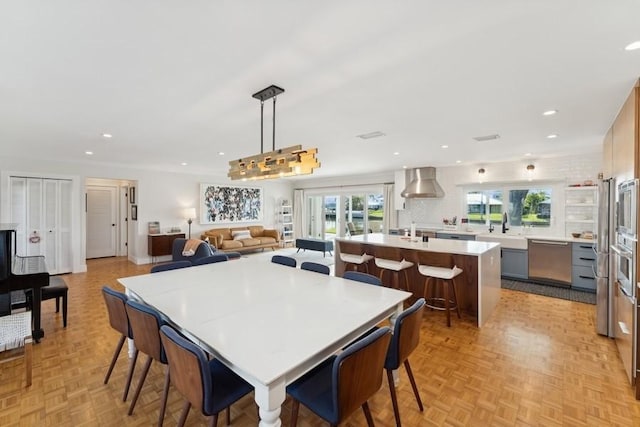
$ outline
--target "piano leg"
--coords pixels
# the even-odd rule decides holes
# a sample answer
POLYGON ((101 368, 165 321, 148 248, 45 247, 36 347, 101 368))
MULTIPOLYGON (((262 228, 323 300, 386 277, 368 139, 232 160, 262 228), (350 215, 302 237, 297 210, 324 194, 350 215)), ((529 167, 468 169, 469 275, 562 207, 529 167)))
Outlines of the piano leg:
POLYGON ((32 338, 38 343, 44 335, 44 331, 41 327, 41 291, 40 287, 38 287, 33 289, 33 306, 32 308, 33 324, 32 338))

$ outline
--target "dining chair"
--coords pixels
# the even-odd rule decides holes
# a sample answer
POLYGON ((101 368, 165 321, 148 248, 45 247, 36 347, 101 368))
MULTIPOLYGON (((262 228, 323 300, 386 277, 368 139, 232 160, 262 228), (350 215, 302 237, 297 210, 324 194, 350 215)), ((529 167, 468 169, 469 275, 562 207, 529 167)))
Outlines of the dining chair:
POLYGON ((401 427, 400 417, 398 404, 393 375, 393 371, 398 369, 402 363, 404 365, 420 410, 423 411, 423 406, 415 380, 408 359, 411 354, 418 346, 420 337, 420 329, 422 321, 425 304, 425 298, 420 298, 413 305, 402 312, 396 319, 384 366, 387 374, 388 382, 391 395, 395 418, 397 427, 401 427))
POLYGON ((330 269, 328 266, 321 264, 313 262, 310 262, 306 261, 308 262, 303 262, 301 265, 301 269, 315 272, 327 275, 330 275, 330 269))
POLYGON ((183 260, 181 261, 177 261, 164 263, 155 265, 150 269, 150 273, 154 273, 172 270, 184 268, 193 266, 191 262, 187 260, 183 260))
MULTIPOLYGON (((108 312, 110 326, 121 334, 103 383, 107 384, 126 339, 133 338, 130 327, 128 317, 125 306, 128 299, 126 294, 116 291, 106 286, 102 286, 102 292, 108 312)), ((123 394, 122 400, 126 401, 133 376, 138 353, 137 348, 130 362, 129 370, 123 394)))
POLYGON ((357 281, 364 283, 381 286, 382 284, 381 280, 377 277, 373 275, 356 271, 344 271, 343 278, 345 279, 357 281))
POLYGON ((295 268, 297 264, 296 259, 291 257, 280 255, 273 255, 271 259, 272 262, 275 263, 295 268))
MULTIPOLYGON (((151 365, 154 360, 166 365, 167 361, 160 337, 160 327, 166 324, 166 323, 157 311, 146 305, 130 299, 126 303, 126 310, 136 350, 147 355, 146 361, 128 411, 128 415, 132 415, 140 393, 145 381, 151 365)), ((162 425, 164 417, 170 381, 168 367, 165 373, 165 379, 161 403, 158 425, 162 425)))
POLYGON ((229 258, 226 254, 218 253, 220 254, 216 254, 200 258, 193 261, 192 265, 195 266, 216 263, 221 262, 225 262, 229 260, 229 258))
POLYGON ((287 387, 287 393, 293 398, 292 405, 291 426, 296 427, 300 402, 333 426, 336 426, 358 408, 362 407, 369 427, 373 427, 374 423, 367 402, 380 388, 382 383, 382 372, 391 336, 389 327, 382 327, 349 346, 336 356, 331 357, 287 387))
POLYGON ((185 398, 183 409, 178 422, 178 427, 182 427, 185 423, 191 406, 201 411, 204 416, 212 416, 209 426, 216 426, 219 412, 226 408, 227 424, 230 425, 230 405, 234 403, 252 391, 253 387, 216 359, 209 361, 204 350, 181 335, 169 326, 162 326, 160 334, 162 342, 166 352, 171 380, 174 386, 185 398))

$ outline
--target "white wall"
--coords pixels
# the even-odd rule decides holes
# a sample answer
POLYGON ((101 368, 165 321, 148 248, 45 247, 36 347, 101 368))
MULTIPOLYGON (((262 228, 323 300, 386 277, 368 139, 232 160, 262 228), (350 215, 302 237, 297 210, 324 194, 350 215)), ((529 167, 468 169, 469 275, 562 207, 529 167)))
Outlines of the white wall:
MULTIPOLYGON (((86 219, 84 209, 85 185, 90 178, 123 180, 136 183, 136 203, 138 207, 138 222, 131 222, 131 231, 129 241, 129 259, 138 264, 151 262, 147 254, 147 222, 152 221, 159 221, 163 232, 175 226, 186 232, 188 226, 180 213, 184 207, 198 207, 200 183, 242 185, 231 181, 226 176, 204 175, 197 175, 185 173, 175 173, 137 169, 114 166, 18 159, 4 157, 0 157, 0 170, 2 177, 0 184, 0 222, 7 222, 9 217, 9 183, 5 176, 9 173, 25 173, 43 176, 60 176, 71 177, 80 184, 76 192, 74 186, 74 219, 73 232, 74 272, 86 271, 85 252, 86 219)), ((259 181, 250 185, 264 188, 264 215, 262 223, 266 228, 274 228, 276 224, 276 201, 281 198, 293 199, 292 181, 282 179, 259 181)), ((201 231, 223 225, 200 224, 200 217, 192 225, 192 237, 199 237, 201 231)), ((246 224, 234 223, 234 226, 246 224)))

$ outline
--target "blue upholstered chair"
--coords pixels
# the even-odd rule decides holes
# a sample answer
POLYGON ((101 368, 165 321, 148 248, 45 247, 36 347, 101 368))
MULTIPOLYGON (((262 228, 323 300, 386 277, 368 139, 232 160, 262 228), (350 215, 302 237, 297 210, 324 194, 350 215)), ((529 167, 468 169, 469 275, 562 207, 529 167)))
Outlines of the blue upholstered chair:
POLYGON ((331 274, 330 273, 330 269, 329 267, 322 264, 311 262, 303 262, 301 265, 301 269, 315 272, 327 275, 331 274))
MULTIPOLYGON (((160 327, 166 324, 166 323, 158 312, 152 308, 144 304, 129 299, 126 304, 126 309, 131 329, 136 350, 147 355, 147 358, 138 385, 136 389, 129 408, 128 415, 132 415, 134 409, 140 393, 153 360, 155 360, 163 364, 167 364, 167 359, 160 338, 160 327)), ((162 425, 165 412, 169 386, 169 371, 167 367, 165 375, 165 380, 159 416, 159 425, 162 425)))
POLYGON ((164 263, 155 265, 150 269, 150 273, 155 273, 172 270, 184 268, 193 266, 191 262, 186 260, 181 261, 177 261, 164 263))
POLYGON ((227 425, 230 424, 230 405, 251 392, 254 388, 216 359, 209 361, 204 351, 198 346, 185 338, 168 326, 162 326, 161 331, 161 339, 167 355, 171 380, 174 386, 184 397, 185 401, 178 425, 183 426, 192 405, 200 409, 205 416, 214 416, 209 425, 216 426, 219 412, 226 408, 227 418, 227 425))
MULTIPOLYGON (((104 384, 107 384, 126 339, 132 337, 129 321, 125 306, 128 299, 126 294, 116 291, 106 286, 102 286, 102 292, 108 313, 109 320, 111 327, 120 333, 121 335, 115 350, 109 367, 104 380, 104 384)), ((131 360, 122 400, 126 401, 133 375, 138 353, 136 350, 131 360)))
POLYGON ((288 386, 287 393, 293 398, 292 409, 291 425, 296 426, 299 404, 303 404, 320 417, 329 422, 332 426, 336 426, 358 408, 362 407, 369 427, 373 427, 374 423, 367 403, 368 399, 378 391, 382 383, 382 373, 391 336, 389 327, 382 327, 349 346, 338 355, 330 358, 288 386))
POLYGON ((381 280, 377 277, 370 274, 356 271, 344 271, 343 278, 350 280, 358 281, 364 283, 381 286, 382 284, 381 280))
POLYGON ((271 260, 274 264, 275 263, 295 268, 297 264, 296 259, 291 257, 279 255, 274 255, 271 260))
POLYGON ((395 322, 394 330, 387 354, 385 364, 389 386, 391 394, 395 417, 397 427, 401 426, 399 410, 393 376, 393 371, 398 369, 403 363, 406 370, 415 396, 420 410, 423 411, 423 406, 415 380, 411 370, 408 358, 418 345, 420 336, 420 327, 422 322, 425 303, 425 298, 420 298, 410 307, 402 312, 397 318, 395 322))
POLYGON ((208 243, 203 241, 197 248, 193 256, 186 256, 182 255, 186 241, 189 239, 181 238, 176 238, 172 244, 172 261, 189 261, 193 263, 195 260, 212 255, 217 252, 208 243))
POLYGON ((204 257, 194 260, 192 264, 193 266, 209 264, 221 262, 225 262, 229 260, 229 258, 226 254, 222 253, 218 253, 216 254, 204 257))

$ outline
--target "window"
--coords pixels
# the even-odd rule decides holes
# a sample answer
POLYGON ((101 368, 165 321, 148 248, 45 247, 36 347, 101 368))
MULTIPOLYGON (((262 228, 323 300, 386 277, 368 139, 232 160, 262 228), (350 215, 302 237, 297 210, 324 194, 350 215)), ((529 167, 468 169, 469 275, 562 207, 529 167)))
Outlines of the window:
POLYGON ((551 209, 551 188, 528 188, 512 189, 502 188, 504 189, 474 190, 466 192, 466 212, 470 224, 502 224, 503 212, 507 212, 509 224, 515 226, 529 225, 539 227, 550 227, 551 209), (503 201, 508 201, 506 207, 503 201))

